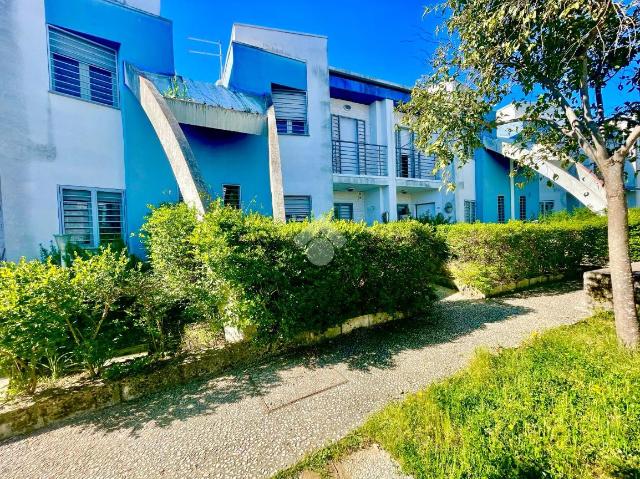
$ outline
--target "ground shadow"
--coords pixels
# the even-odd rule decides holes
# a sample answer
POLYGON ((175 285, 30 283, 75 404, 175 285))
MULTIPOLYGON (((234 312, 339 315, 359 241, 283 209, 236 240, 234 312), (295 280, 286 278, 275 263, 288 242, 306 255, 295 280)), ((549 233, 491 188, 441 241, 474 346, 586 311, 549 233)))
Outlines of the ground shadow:
MULTIPOLYGON (((361 329, 318 345, 299 349, 273 359, 242 369, 231 371, 224 376, 202 380, 148 396, 132 402, 89 413, 61 422, 51 427, 73 426, 106 433, 125 430, 135 437, 146 424, 165 427, 176 421, 182 421, 195 416, 211 414, 223 405, 235 403, 247 398, 255 398, 266 394, 282 382, 281 372, 295 367, 322 368, 345 364, 350 370, 369 371, 373 369, 393 368, 396 364, 396 358, 402 352, 450 342, 490 323, 495 323, 532 312, 530 308, 509 304, 509 298, 561 294, 574 291, 580 286, 576 283, 550 285, 496 299, 482 300, 472 300, 453 297, 437 303, 430 315, 422 318, 409 318, 365 329, 361 329)), ((44 429, 34 434, 44 434, 48 429, 44 429)))

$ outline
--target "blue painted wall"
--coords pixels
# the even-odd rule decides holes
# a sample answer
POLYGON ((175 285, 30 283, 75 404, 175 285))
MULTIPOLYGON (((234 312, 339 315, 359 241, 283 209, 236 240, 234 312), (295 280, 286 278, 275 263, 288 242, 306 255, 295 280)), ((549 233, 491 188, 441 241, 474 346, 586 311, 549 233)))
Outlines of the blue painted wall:
POLYGON ((269 175, 268 148, 267 137, 263 135, 251 135, 186 125, 181 125, 197 160, 200 170, 213 198, 221 197, 223 184, 240 184, 242 208, 246 211, 253 211, 268 215, 272 215, 272 208, 269 175))
MULTIPOLYGON (((511 200, 509 170, 509 160, 502 156, 481 148, 477 150, 474 155, 475 160, 476 186, 476 206, 478 219, 483 222, 497 222, 498 214, 497 199, 499 195, 505 196, 505 220, 509 220, 511 216, 511 200)), ((517 176, 513 179, 516 184, 514 193, 515 211, 515 218, 519 220, 519 206, 520 196, 526 196, 527 219, 534 219, 538 217, 539 201, 538 177, 527 181, 523 176, 517 176), (522 188, 518 187, 517 183, 524 183, 522 188)))
POLYGON ((169 20, 102 0, 45 0, 46 22, 98 39, 106 40, 117 48, 118 54, 120 106, 122 114, 124 141, 126 200, 126 225, 129 235, 127 239, 131 252, 142 256, 145 252, 136 236, 149 210, 148 206, 178 200, 178 193, 176 181, 156 134, 134 95, 124 84, 123 63, 129 62, 146 71, 172 74, 174 70, 172 24, 169 20))
POLYGON ((233 62, 229 79, 229 87, 260 95, 270 94, 272 83, 307 91, 307 74, 305 62, 274 54, 258 48, 240 43, 234 42, 231 45, 233 62))

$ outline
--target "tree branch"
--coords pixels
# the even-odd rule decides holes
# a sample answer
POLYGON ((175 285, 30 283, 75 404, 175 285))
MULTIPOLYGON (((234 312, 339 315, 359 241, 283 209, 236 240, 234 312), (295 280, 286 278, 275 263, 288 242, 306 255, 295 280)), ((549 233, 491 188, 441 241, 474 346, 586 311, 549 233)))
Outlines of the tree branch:
POLYGON ((577 141, 587 156, 599 166, 597 159, 598 158, 595 150, 586 137, 583 132, 583 129, 589 130, 584 124, 584 122, 578 117, 566 98, 559 90, 559 89, 549 82, 542 81, 541 84, 548 90, 552 97, 560 103, 564 109, 565 115, 568 120, 577 141))
POLYGON ((619 148, 616 153, 625 158, 628 154, 631 149, 640 138, 640 126, 637 126, 632 129, 624 145, 619 148))

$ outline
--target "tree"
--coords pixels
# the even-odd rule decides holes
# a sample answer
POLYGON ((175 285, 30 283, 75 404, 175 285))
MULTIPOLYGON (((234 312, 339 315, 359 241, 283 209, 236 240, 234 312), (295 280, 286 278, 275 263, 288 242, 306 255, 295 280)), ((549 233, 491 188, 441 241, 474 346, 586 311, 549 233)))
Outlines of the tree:
POLYGON ((500 119, 491 119, 491 110, 506 98, 514 98, 522 111, 523 128, 517 141, 523 145, 539 144, 544 153, 565 159, 565 163, 590 161, 603 181, 608 204, 608 239, 616 328, 619 340, 628 347, 637 347, 640 342, 640 328, 636 310, 628 242, 627 206, 624 185, 624 165, 631 157, 640 134, 640 72, 638 68, 638 51, 640 44, 640 21, 639 0, 447 0, 442 4, 427 9, 427 13, 443 13, 445 19, 438 32, 447 35, 434 54, 431 73, 420 79, 413 90, 410 102, 403 106, 407 123, 416 132, 418 147, 437 157, 437 168, 443 169, 457 158, 461 162, 468 161, 474 149, 482 146, 481 136, 500 124, 500 119))

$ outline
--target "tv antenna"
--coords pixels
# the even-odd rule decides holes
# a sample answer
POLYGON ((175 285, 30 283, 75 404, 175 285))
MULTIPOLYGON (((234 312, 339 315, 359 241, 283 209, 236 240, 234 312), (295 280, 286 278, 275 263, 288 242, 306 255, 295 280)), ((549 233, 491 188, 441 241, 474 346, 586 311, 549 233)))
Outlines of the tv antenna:
POLYGON ((213 57, 218 57, 219 61, 219 79, 223 78, 222 77, 222 46, 220 41, 213 41, 211 40, 193 37, 188 37, 187 39, 194 42, 198 42, 202 44, 209 45, 213 48, 217 47, 217 52, 213 52, 204 50, 189 49, 189 53, 208 56, 213 57))

